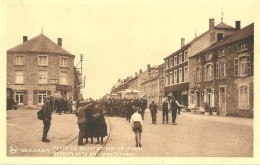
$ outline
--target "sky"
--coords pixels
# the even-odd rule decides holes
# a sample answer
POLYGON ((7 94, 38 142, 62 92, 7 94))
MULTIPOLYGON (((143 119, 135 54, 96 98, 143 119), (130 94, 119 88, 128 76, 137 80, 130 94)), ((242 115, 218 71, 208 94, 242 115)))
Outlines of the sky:
POLYGON ((83 69, 83 76, 86 76, 86 87, 82 89, 84 97, 99 98, 108 93, 119 78, 123 79, 128 76, 133 75, 141 69, 145 71, 148 63, 152 66, 163 64, 163 58, 179 49, 181 44, 181 38, 185 38, 185 43, 190 42, 195 36, 195 30, 198 36, 209 29, 209 19, 214 17, 216 26, 221 20, 221 16, 223 11, 223 19, 226 24, 235 27, 235 21, 240 20, 242 28, 256 21, 259 17, 259 0, 194 0, 97 0, 93 1, 87 0, 19 0, 1 0, 1 21, 5 23, 1 30, 4 34, 1 40, 5 49, 1 54, 5 54, 6 50, 22 43, 22 36, 26 36, 30 39, 40 34, 42 29, 44 34, 56 43, 58 38, 62 38, 63 48, 75 56, 74 64, 78 64, 80 54, 84 54, 83 69))

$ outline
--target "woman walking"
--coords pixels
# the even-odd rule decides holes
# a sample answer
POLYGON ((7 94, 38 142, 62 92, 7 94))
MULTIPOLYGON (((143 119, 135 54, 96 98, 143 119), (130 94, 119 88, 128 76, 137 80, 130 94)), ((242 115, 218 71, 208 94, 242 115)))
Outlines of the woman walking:
POLYGON ((93 110, 92 115, 94 119, 94 132, 95 136, 97 139, 96 145, 97 144, 101 143, 101 145, 103 145, 103 139, 106 135, 107 137, 107 127, 104 116, 103 112, 103 108, 100 106, 98 104, 95 100, 92 104, 93 104, 93 110), (101 142, 100 141, 99 137, 100 139, 101 137, 101 142))

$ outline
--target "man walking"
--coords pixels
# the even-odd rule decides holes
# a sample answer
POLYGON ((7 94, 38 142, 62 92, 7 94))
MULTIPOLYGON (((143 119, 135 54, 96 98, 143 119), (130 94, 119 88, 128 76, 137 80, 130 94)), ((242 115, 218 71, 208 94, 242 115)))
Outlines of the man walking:
POLYGON ((154 102, 153 100, 152 102, 149 106, 150 111, 152 119, 152 124, 156 124, 156 120, 157 110, 157 106, 154 102))
POLYGON ((51 124, 51 114, 52 116, 51 102, 50 98, 45 98, 44 101, 44 105, 42 106, 43 116, 44 116, 43 121, 43 126, 44 124, 43 131, 42 142, 51 142, 49 141, 51 140, 47 139, 47 135, 51 124))
POLYGON ((186 107, 184 105, 180 105, 179 103, 173 95, 172 98, 170 105, 172 114, 172 121, 173 125, 177 125, 178 124, 174 121, 176 121, 176 117, 178 109, 181 110, 179 109, 186 107))
POLYGON ((168 110, 169 104, 168 99, 166 98, 163 103, 163 110, 162 108, 163 114, 163 123, 162 123, 163 125, 166 117, 166 121, 168 125, 168 112, 169 108, 168 110))

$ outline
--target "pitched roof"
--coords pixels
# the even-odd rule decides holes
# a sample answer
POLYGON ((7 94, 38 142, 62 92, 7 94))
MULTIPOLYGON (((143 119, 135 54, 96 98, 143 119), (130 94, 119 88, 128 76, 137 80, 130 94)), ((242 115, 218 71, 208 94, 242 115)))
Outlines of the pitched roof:
POLYGON ((232 29, 232 30, 236 28, 233 28, 233 27, 226 24, 222 22, 220 23, 213 28, 226 29, 232 29))
POLYGON ((208 47, 195 55, 194 56, 194 57, 199 54, 203 53, 207 51, 221 46, 224 45, 240 40, 254 35, 254 23, 251 24, 236 32, 223 38, 220 42, 217 42, 208 47))
MULTIPOLYGON (((171 57, 172 55, 177 54, 181 51, 185 50, 186 49, 195 42, 201 38, 209 32, 211 30, 208 30, 206 31, 192 40, 187 44, 183 46, 183 47, 171 54, 164 58, 164 60, 165 60, 171 57)), ((222 22, 220 23, 213 28, 216 29, 229 29, 233 30, 236 29, 222 22)))
POLYGON ((41 34, 29 40, 14 47, 8 50, 7 52, 11 52, 26 53, 51 53, 58 54, 73 55, 71 54, 65 50, 47 37, 43 34, 41 34))

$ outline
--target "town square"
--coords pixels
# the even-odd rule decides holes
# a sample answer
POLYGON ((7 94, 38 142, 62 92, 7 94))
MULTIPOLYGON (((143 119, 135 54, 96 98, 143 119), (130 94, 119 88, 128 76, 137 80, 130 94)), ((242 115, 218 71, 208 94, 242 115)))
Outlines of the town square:
POLYGON ((19 158, 45 158, 51 161, 61 157, 61 163, 80 163, 78 162, 68 162, 68 158, 82 160, 104 160, 109 157, 112 162, 121 157, 120 163, 140 163, 138 158, 160 158, 160 163, 171 163, 180 158, 185 158, 182 163, 192 163, 193 159, 199 163, 206 163, 201 158, 212 159, 211 163, 220 163, 213 158, 223 158, 223 162, 234 163, 257 163, 259 151, 255 148, 259 138, 257 102, 257 58, 258 29, 259 12, 259 1, 255 0, 244 1, 240 0, 192 1, 162 0, 123 1, 117 0, 100 1, 80 0, 75 1, 63 0, 51 1, 11 0, 1 2, 1 16, 4 21, 3 50, 1 54, 5 63, 2 70, 6 78, 2 82, 6 100, 1 114, 4 142, 4 158, 10 162, 19 158))

